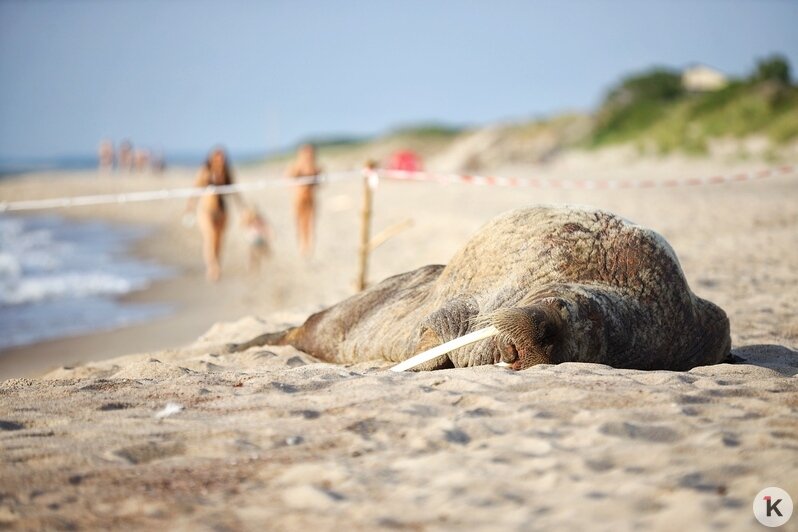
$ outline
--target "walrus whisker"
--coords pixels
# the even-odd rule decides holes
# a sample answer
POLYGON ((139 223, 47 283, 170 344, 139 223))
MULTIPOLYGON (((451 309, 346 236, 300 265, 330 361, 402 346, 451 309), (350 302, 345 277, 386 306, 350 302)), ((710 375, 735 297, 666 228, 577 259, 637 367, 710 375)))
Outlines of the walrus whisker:
POLYGON ((446 354, 460 347, 497 335, 499 331, 495 326, 488 326, 449 341, 420 353, 391 368, 391 371, 398 372, 402 372, 446 354))

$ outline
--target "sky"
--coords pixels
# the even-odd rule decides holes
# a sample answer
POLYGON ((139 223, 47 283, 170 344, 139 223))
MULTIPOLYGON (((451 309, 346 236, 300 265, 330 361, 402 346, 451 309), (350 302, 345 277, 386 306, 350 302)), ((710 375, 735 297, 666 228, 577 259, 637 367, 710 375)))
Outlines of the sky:
POLYGON ((41 158, 94 153, 101 139, 131 139, 134 144, 173 153, 202 153, 221 142, 235 155, 270 152, 309 137, 375 134, 402 125, 425 122, 472 125, 596 108, 607 89, 621 76, 656 65, 680 67, 701 61, 732 75, 747 75, 759 58, 778 51, 798 70, 798 1, 788 0, 509 0, 295 1, 0 0, 0 159, 41 158))

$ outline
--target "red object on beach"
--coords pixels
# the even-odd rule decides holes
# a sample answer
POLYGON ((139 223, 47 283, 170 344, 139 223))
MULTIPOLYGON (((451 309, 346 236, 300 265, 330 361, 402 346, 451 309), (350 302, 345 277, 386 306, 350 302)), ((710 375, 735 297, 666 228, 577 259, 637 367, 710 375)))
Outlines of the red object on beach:
POLYGON ((411 171, 421 171, 423 168, 421 157, 416 153, 411 150, 402 150, 394 153, 391 157, 388 166, 388 168, 392 170, 411 171))

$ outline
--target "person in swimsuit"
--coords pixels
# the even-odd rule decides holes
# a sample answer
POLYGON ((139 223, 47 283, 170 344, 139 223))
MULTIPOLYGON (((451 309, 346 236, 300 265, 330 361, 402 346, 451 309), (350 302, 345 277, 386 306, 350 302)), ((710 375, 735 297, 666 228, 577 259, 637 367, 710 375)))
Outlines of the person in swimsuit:
MULTIPOLYGON (((227 220, 227 208, 224 195, 218 194, 207 194, 197 198, 190 198, 185 209, 190 213, 198 202, 197 215, 198 224, 203 240, 203 253, 206 269, 206 277, 213 282, 218 281, 221 275, 220 266, 221 243, 227 220)), ((198 175, 195 185, 204 189, 210 185, 219 186, 229 185, 233 183, 233 179, 227 155, 223 149, 217 148, 212 151, 198 175)), ((238 194, 234 193, 233 197, 240 207, 243 203, 238 194)))
MULTIPOLYGON (((313 233, 315 213, 315 191, 316 183, 295 185, 294 207, 297 225, 297 233, 299 246, 301 254, 307 258, 312 254, 313 244, 313 233)), ((296 179, 318 176, 322 171, 316 164, 315 148, 307 143, 299 148, 296 159, 287 172, 289 177, 296 179)))

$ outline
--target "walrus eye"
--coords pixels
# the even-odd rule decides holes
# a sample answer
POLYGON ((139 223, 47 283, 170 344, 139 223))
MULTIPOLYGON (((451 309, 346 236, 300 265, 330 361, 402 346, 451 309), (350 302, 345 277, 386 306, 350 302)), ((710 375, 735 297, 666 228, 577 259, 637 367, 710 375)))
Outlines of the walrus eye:
POLYGON ((548 345, 552 343, 558 335, 561 329, 560 319, 555 321, 550 318, 547 312, 545 312, 540 308, 536 307, 529 310, 531 320, 534 325, 534 340, 541 345, 548 345))

